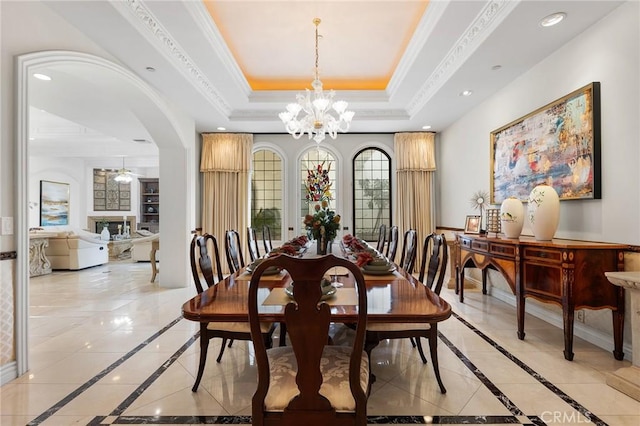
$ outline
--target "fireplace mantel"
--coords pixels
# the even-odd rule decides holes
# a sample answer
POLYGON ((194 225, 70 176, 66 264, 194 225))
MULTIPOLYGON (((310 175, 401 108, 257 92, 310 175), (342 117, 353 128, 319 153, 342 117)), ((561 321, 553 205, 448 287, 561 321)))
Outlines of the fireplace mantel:
MULTIPOLYGON (((111 235, 118 234, 117 224, 123 225, 125 221, 125 215, 111 215, 91 216, 87 216, 87 228, 90 232, 99 233, 103 230, 101 229, 97 229, 97 222, 107 222, 109 231, 111 235)), ((127 215, 126 218, 127 225, 129 225, 131 233, 135 232, 137 223, 136 222, 137 219, 135 215, 127 215)))

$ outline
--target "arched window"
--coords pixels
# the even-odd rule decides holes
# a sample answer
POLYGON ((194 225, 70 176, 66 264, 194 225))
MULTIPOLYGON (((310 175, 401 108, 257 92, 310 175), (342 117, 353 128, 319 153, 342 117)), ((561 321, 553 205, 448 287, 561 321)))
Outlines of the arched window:
POLYGON ((253 169, 251 183, 251 207, 250 226, 257 230, 258 235, 262 235, 262 229, 264 225, 269 225, 272 240, 282 241, 282 216, 283 202, 282 185, 283 179, 282 160, 278 154, 270 150, 262 149, 253 152, 253 169))
POLYGON ((336 166, 336 160, 330 152, 319 147, 309 150, 302 158, 300 164, 300 196, 301 202, 300 229, 302 233, 306 233, 302 220, 305 215, 313 213, 314 206, 317 202, 307 199, 308 189, 307 184, 309 173, 318 173, 318 166, 322 171, 327 170, 330 184, 330 198, 329 205, 335 209, 338 195, 336 180, 337 173, 336 166))
POLYGON ((353 160, 353 201, 354 205, 353 226, 353 234, 367 241, 377 241, 379 229, 383 223, 389 229, 392 217, 391 194, 391 160, 387 153, 377 148, 366 148, 357 153, 353 160))

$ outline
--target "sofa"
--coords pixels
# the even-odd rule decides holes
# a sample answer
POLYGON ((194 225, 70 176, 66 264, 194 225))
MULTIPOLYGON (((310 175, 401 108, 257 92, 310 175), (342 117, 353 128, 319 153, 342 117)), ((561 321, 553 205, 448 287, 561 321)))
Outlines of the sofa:
POLYGON ((79 231, 62 231, 56 232, 46 231, 42 232, 38 231, 33 231, 29 236, 45 236, 48 240, 48 245, 45 249, 45 254, 51 265, 51 269, 56 270, 78 270, 108 263, 109 259, 108 241, 104 241, 100 239, 100 235, 81 230, 79 231))
MULTIPOLYGON (((131 259, 135 262, 150 262, 150 254, 152 247, 152 241, 159 241, 160 234, 142 230, 135 231, 135 232, 131 241, 132 245, 131 252, 131 259)), ((156 254, 156 260, 159 260, 159 250, 156 254)))

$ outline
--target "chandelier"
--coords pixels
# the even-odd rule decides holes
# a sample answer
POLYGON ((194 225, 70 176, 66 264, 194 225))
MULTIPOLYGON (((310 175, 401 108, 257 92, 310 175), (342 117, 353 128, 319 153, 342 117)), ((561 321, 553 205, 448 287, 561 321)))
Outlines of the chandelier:
POLYGON ((299 139, 304 133, 308 134, 309 139, 313 138, 318 143, 325 139, 327 133, 332 139, 336 139, 338 131, 346 134, 355 112, 347 110, 348 102, 341 100, 334 101, 335 92, 332 90, 327 93, 323 92, 323 86, 319 77, 318 42, 319 38, 318 27, 321 21, 318 17, 312 21, 315 26, 315 68, 314 79, 312 83, 313 93, 307 88, 305 93, 298 93, 296 97, 297 103, 291 103, 287 105, 287 110, 279 114, 279 118, 283 121, 287 130, 295 139, 299 139), (303 116, 298 117, 301 112, 305 112, 303 116))
POLYGON ((133 179, 131 171, 127 169, 125 169, 124 158, 123 156, 123 164, 122 168, 117 171, 118 173, 114 179, 116 182, 121 183, 130 183, 133 179))

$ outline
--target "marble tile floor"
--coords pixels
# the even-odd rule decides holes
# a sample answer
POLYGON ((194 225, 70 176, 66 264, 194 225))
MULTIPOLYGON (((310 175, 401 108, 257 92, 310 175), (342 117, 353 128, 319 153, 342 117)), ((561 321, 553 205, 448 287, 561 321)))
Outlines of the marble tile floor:
MULTIPOLYGON (((206 370, 198 392, 191 392, 198 361, 197 324, 180 318, 180 306, 195 294, 192 284, 183 289, 164 289, 148 282, 151 271, 148 264, 123 261, 75 272, 59 272, 30 279, 29 372, 0 388, 0 425, 214 424, 250 424, 250 401, 257 381, 251 343, 237 341, 227 349, 220 365, 215 362, 219 341, 211 343, 206 370)), ((442 295, 453 305, 454 316, 440 325, 441 338, 438 345, 441 374, 448 392, 440 394, 430 363, 424 366, 408 340, 383 342, 373 353, 373 368, 377 377, 368 402, 368 424, 497 424, 552 425, 594 424, 605 425, 640 425, 640 403, 606 385, 604 374, 631 363, 614 359, 612 354, 576 337, 574 344, 574 362, 564 360, 562 331, 528 314, 525 322, 526 340, 516 339, 514 307, 475 291, 465 292, 465 304, 457 304, 452 290, 444 289, 442 295)), ((345 332, 340 326, 335 333, 345 332)))

